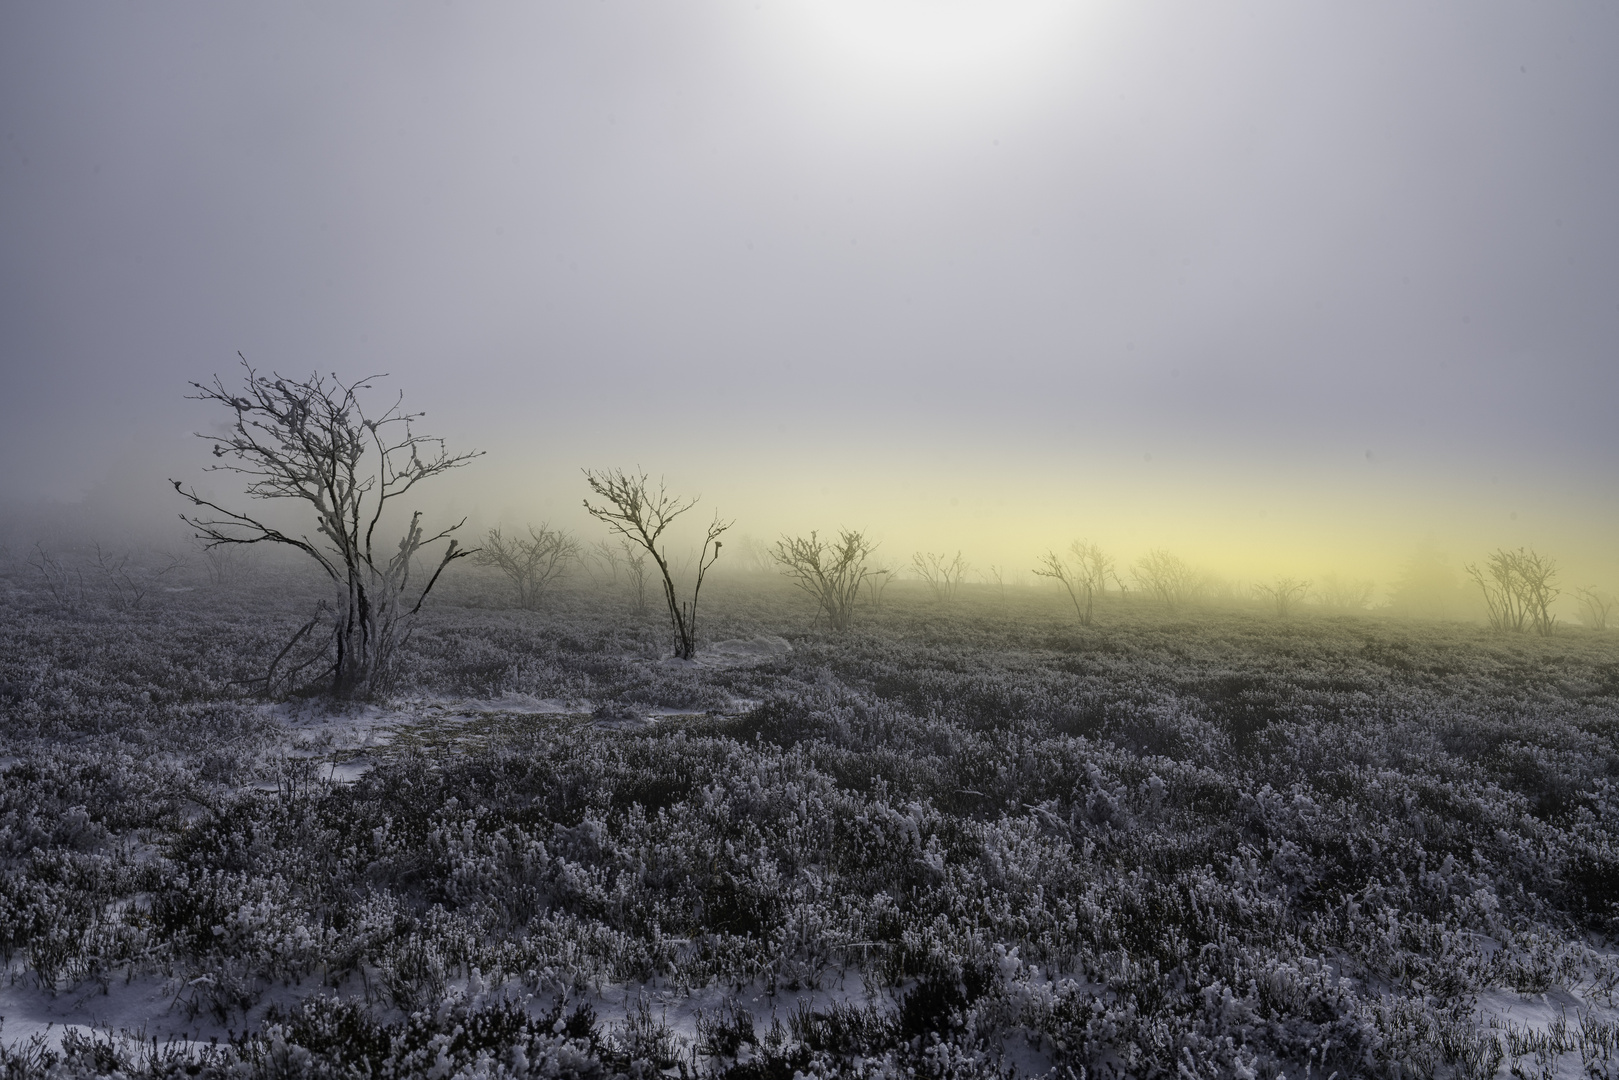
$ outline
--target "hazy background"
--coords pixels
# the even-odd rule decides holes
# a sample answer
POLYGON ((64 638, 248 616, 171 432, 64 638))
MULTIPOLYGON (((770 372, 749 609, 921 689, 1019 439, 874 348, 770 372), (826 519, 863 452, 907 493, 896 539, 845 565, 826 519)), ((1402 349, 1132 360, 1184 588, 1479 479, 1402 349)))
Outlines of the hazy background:
POLYGON ((1609 4, 1189 4, 851 0, 660 3, 561 4, 5 4, 0 12, 0 498, 17 534, 49 504, 76 504, 109 532, 171 522, 181 507, 163 477, 202 480, 207 448, 189 435, 222 419, 184 396, 187 380, 234 374, 235 353, 284 374, 388 372, 432 432, 488 456, 436 487, 430 509, 473 514, 473 526, 548 520, 597 536, 579 510, 581 466, 642 465, 758 537, 845 524, 872 529, 898 559, 924 546, 1025 568, 1040 549, 1085 534, 1128 560, 1157 545, 1240 576, 1334 568, 1385 579, 1425 536, 1465 559, 1499 545, 1532 544, 1564 558, 1577 582, 1619 585, 1619 62, 1619 7, 1609 4))

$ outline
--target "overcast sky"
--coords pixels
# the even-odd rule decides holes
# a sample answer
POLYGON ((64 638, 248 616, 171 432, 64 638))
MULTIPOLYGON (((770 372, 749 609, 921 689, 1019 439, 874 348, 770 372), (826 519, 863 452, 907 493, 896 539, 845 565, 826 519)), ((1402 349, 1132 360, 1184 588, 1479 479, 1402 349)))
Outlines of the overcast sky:
POLYGON ((752 532, 866 523, 904 546, 1042 547, 1082 532, 1128 547, 1206 541, 1229 553, 1276 536, 1418 535, 1463 521, 1481 543, 1612 542, 1619 483, 1619 5, 1593 4, 1050 3, 1045 0, 769 0, 762 2, 387 5, 6 3, 0 19, 0 498, 72 500, 113 485, 164 511, 163 475, 200 476, 206 449, 187 435, 218 419, 184 396, 187 380, 231 375, 236 352, 282 374, 383 372, 453 445, 490 451, 442 494, 481 521, 574 518, 581 466, 642 465, 736 516, 752 532))

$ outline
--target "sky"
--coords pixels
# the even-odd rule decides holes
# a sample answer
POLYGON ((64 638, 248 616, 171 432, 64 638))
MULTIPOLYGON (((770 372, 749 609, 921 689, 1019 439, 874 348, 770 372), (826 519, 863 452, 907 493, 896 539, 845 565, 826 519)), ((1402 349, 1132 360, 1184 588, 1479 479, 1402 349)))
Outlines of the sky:
POLYGON ((186 396, 188 380, 239 379, 238 356, 283 375, 383 373, 430 433, 486 455, 423 496, 433 514, 471 514, 470 528, 549 521, 592 538, 581 468, 642 467, 759 538, 852 526, 880 536, 891 555, 962 549, 980 565, 1032 566, 1037 552, 1086 535, 1127 561, 1159 546, 1250 577, 1338 568, 1380 576, 1424 537, 1470 559, 1498 546, 1535 545, 1619 586, 1619 6, 1597 3, 1056 3, 1049 0, 693 0, 681 4, 595 0, 562 4, 4 4, 0 13, 0 505, 92 502, 163 522, 182 510, 164 478, 211 483, 204 433, 223 418, 186 396))

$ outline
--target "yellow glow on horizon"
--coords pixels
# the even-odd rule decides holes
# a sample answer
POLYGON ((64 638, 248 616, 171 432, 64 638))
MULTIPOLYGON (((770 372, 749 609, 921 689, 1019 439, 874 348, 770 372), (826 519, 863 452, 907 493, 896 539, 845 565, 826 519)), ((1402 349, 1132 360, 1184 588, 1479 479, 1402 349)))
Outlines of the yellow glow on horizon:
MULTIPOLYGON (((670 464, 669 490, 702 498, 689 520, 669 530, 672 549, 680 550, 714 511, 734 521, 732 559, 740 559, 744 539, 769 545, 783 535, 832 534, 840 527, 858 528, 881 542, 878 554, 890 566, 908 567, 913 552, 961 553, 980 572, 998 566, 1007 580, 1028 582, 1040 555, 1082 538, 1098 543, 1128 581, 1131 567, 1151 550, 1161 549, 1236 587, 1288 576, 1316 581, 1326 574, 1375 582, 1380 599, 1423 545, 1440 552, 1456 573, 1498 547, 1532 547, 1559 560, 1565 590, 1588 584, 1619 593, 1619 554, 1608 541, 1615 515, 1590 517, 1587 508, 1554 493, 1492 487, 1431 474, 1390 475, 1318 468, 1243 470, 1213 465, 1170 472, 1161 463, 1094 462, 1087 469, 1052 463, 1038 469, 1003 460, 939 461, 917 450, 883 459, 694 457, 670 464)), ((475 501, 475 527, 546 520, 594 541, 600 531, 577 510, 584 486, 563 475, 541 501, 529 482, 490 475, 475 501)))

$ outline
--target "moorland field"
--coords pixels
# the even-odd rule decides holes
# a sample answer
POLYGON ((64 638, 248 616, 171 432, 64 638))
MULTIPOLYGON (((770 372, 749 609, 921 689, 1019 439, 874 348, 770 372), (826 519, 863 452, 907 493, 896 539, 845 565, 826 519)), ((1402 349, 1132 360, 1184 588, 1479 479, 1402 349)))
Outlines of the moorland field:
POLYGON ((806 1076, 1455 1077, 1619 1076, 1619 636, 1572 626, 1544 639, 1459 623, 1157 604, 1106 597, 1086 628, 1051 590, 969 588, 949 606, 898 583, 845 634, 828 634, 804 596, 767 577, 717 578, 704 598, 696 661, 669 660, 667 619, 632 615, 624 596, 573 582, 537 612, 507 608, 496 579, 456 568, 422 613, 385 700, 357 706, 255 696, 251 685, 305 617, 317 583, 269 568, 229 586, 180 569, 142 596, 55 593, 20 559, 0 572, 0 1076, 806 1076))

